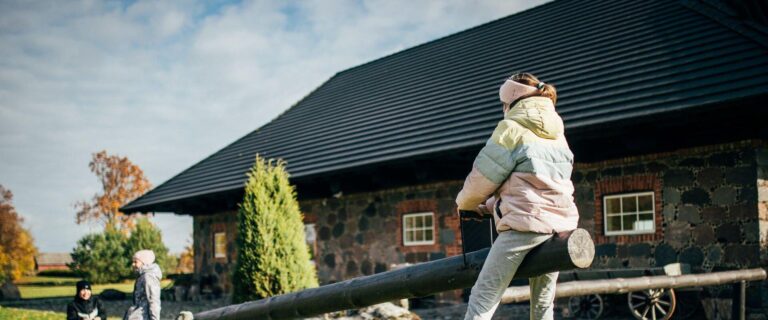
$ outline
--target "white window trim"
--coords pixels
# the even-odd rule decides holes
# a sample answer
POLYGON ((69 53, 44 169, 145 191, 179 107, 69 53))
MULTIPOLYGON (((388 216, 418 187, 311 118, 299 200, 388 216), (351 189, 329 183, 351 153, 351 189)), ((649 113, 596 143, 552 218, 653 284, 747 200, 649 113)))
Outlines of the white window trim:
POLYGON ((226 258, 226 232, 215 232, 214 235, 214 258, 226 258), (220 234, 222 234, 224 238, 224 245, 223 243, 224 248, 224 252, 222 253, 217 252, 218 247, 216 241, 216 240, 220 234))
POLYGON ((435 230, 435 218, 433 212, 420 212, 418 213, 410 213, 402 215, 401 224, 403 244, 405 246, 430 245, 435 244, 435 237, 436 239, 435 230), (432 224, 429 228, 425 227, 419 228, 418 230, 432 230, 432 240, 428 241, 408 241, 406 235, 408 230, 416 230, 418 229, 406 229, 406 218, 414 218, 421 216, 431 216, 432 224))
MULTIPOLYGON (((656 232, 656 219, 655 194, 653 191, 625 193, 603 196, 603 220, 604 232, 606 236, 625 235, 631 235, 652 234, 656 232), (651 197, 651 211, 639 211, 639 207, 635 214, 644 214, 651 213, 653 218, 651 223, 652 229, 650 230, 615 231, 608 231, 608 219, 609 215, 607 212, 607 201, 610 199, 621 198, 633 196, 644 196, 649 194, 651 197)), ((623 201, 620 200, 621 212, 620 214, 613 214, 609 216, 622 216, 632 214, 632 213, 623 213, 623 201)))

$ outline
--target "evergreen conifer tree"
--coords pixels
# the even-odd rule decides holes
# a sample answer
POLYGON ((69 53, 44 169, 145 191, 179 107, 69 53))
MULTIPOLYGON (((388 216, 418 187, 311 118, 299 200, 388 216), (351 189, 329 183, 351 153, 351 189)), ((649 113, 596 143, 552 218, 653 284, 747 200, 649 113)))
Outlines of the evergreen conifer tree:
POLYGON ((174 268, 171 264, 168 253, 168 249, 163 242, 161 230, 156 226, 146 217, 135 218, 136 223, 130 233, 130 237, 126 240, 125 247, 125 252, 130 258, 136 252, 140 250, 152 250, 155 255, 156 259, 155 263, 159 265, 164 273, 172 273, 174 268))
POLYGON ((112 227, 107 227, 103 233, 93 234, 89 234, 80 239, 71 254, 73 261, 69 266, 73 270, 87 280, 96 283, 113 283, 125 278, 130 277, 132 272, 130 268, 130 256, 125 250, 125 245, 127 238, 122 232, 112 227))
POLYGON ((259 299, 318 286, 315 268, 310 261, 309 251, 305 240, 304 227, 294 188, 290 185, 284 161, 266 160, 257 155, 256 160, 248 175, 243 202, 239 205, 237 242, 238 246, 237 265, 233 279, 234 287, 233 302, 240 302, 259 299))

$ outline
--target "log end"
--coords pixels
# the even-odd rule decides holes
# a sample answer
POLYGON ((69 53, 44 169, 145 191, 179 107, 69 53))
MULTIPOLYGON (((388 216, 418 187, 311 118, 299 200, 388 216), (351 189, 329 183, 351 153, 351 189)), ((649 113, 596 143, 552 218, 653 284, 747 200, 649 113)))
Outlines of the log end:
POLYGON ((586 268, 590 266, 595 256, 595 248, 594 243, 589 233, 583 229, 576 229, 571 234, 568 240, 568 252, 574 265, 579 268, 586 268))

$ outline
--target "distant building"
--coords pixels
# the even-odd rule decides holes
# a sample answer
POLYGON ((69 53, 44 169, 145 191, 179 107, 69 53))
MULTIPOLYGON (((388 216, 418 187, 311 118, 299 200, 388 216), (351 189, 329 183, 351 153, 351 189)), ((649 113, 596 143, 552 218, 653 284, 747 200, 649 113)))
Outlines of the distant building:
MULTIPOLYGON (((320 281, 325 284, 388 270, 399 264, 422 262, 460 254, 460 236, 454 201, 474 158, 502 116, 497 94, 499 85, 514 71, 529 71, 558 86, 558 110, 565 122, 566 132, 577 162, 572 177, 576 187, 575 197, 581 216, 579 225, 592 233, 598 248, 593 268, 652 267, 678 261, 691 264, 696 272, 765 266, 768 259, 768 35, 763 20, 742 17, 727 2, 655 0, 651 1, 555 1, 339 72, 280 116, 182 172, 121 209, 127 212, 171 212, 194 217, 195 271, 198 277, 216 277, 225 291, 231 291, 230 276, 237 258, 235 244, 237 202, 241 202, 246 174, 258 153, 267 158, 284 158, 296 186, 312 244, 320 281)), ((750 286, 750 305, 759 305, 759 286, 750 286)))
POLYGON ((35 263, 36 271, 59 270, 71 270, 67 265, 73 262, 71 255, 68 253, 39 253, 35 258, 35 263))

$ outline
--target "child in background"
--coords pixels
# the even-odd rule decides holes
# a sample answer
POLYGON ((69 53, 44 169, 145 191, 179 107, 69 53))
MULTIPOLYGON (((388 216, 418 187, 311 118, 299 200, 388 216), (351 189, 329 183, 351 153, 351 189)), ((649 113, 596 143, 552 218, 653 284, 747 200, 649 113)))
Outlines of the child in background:
POLYGON ((133 298, 133 304, 128 310, 124 316, 124 320, 159 320, 161 307, 160 292, 161 294, 160 282, 162 278, 162 273, 160 267, 155 262, 155 256, 152 250, 139 250, 134 255, 132 261, 132 267, 138 274, 134 287, 133 298))
POLYGON ((87 281, 78 281, 76 284, 76 293, 73 302, 69 303, 67 307, 67 320, 107 320, 106 310, 101 303, 98 297, 92 295, 92 291, 91 284, 87 281))

